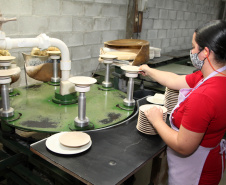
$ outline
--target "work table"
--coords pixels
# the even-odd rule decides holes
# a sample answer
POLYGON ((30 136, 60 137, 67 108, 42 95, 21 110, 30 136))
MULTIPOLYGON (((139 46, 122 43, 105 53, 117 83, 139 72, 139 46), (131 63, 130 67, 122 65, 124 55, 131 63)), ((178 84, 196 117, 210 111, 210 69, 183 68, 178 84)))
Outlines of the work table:
MULTIPOLYGON (((146 135, 140 132, 136 128, 138 114, 138 110, 136 110, 134 115, 120 124, 109 128, 96 131, 86 131, 91 136, 92 142, 92 146, 86 151, 82 153, 74 155, 62 155, 56 154, 48 150, 45 145, 46 139, 42 140, 31 145, 30 150, 42 158, 78 179, 84 183, 87 184, 106 185, 121 184, 149 161, 162 152, 165 148, 165 144, 159 135, 146 135)), ((137 107, 144 104, 148 104, 145 97, 137 101, 137 107)))

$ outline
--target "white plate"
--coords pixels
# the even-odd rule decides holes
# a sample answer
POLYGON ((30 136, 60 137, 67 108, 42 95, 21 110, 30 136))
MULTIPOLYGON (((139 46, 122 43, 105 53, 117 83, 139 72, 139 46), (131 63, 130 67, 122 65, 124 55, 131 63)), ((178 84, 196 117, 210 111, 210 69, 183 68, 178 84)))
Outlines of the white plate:
POLYGON ((155 101, 154 96, 148 96, 146 99, 147 101, 151 103, 160 105, 164 105, 164 100, 161 102, 155 101))
POLYGON ((158 107, 162 108, 164 114, 165 113, 167 112, 167 108, 163 106, 156 105, 152 104, 145 104, 139 107, 140 112, 141 111, 144 112, 149 109, 155 106, 158 107))
POLYGON ((98 81, 94 78, 85 76, 74 76, 76 77, 72 77, 67 80, 71 82, 71 83, 75 83, 73 84, 84 86, 82 85, 87 86, 88 86, 97 82, 98 81))
POLYGON ((137 66, 125 65, 120 67, 122 68, 120 69, 130 72, 136 72, 143 71, 138 68, 141 68, 137 66))
POLYGON ((17 57, 11 56, 0 56, 0 62, 10 62, 10 61, 15 59, 17 57))
POLYGON ((0 70, 0 77, 6 77, 15 75, 20 73, 21 71, 22 70, 18 67, 14 67, 16 68, 12 68, 4 70, 5 69, 0 70))
POLYGON ((81 147, 74 148, 68 147, 66 147, 60 144, 59 139, 60 136, 66 132, 61 132, 56 134, 55 134, 51 136, 48 139, 47 137, 46 143, 46 147, 53 152, 60 154, 64 154, 68 155, 73 154, 77 154, 85 151, 91 147, 92 143, 91 139, 90 142, 88 144, 81 147))
POLYGON ((101 57, 103 59, 116 59, 117 57, 118 56, 107 54, 102 54, 104 55, 99 55, 99 57, 101 57))
POLYGON ((60 55, 61 53, 61 51, 47 51, 47 53, 51 55, 51 54, 54 55, 55 54, 56 55, 60 55))

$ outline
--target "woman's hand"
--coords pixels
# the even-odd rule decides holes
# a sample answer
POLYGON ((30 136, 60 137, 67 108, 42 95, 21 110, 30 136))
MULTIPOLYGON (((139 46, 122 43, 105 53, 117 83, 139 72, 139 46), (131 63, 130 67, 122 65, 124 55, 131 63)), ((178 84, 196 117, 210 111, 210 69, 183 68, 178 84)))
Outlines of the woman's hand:
POLYGON ((140 73, 138 74, 142 74, 143 76, 147 76, 148 74, 148 69, 151 69, 147 66, 149 65, 143 64, 145 65, 141 65, 139 69, 143 71, 138 72, 140 73))
POLYGON ((155 127, 155 126, 158 122, 163 120, 163 110, 159 107, 156 106, 152 107, 153 108, 147 110, 144 112, 146 117, 147 117, 147 119, 151 122, 154 127, 155 127))

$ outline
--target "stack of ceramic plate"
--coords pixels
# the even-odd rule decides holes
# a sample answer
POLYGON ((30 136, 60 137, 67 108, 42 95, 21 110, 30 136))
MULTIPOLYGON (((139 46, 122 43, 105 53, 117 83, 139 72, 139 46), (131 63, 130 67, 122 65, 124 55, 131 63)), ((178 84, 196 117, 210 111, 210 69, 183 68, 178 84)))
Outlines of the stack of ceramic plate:
POLYGON ((154 127, 153 126, 149 121, 145 115, 144 113, 146 109, 147 110, 155 106, 156 106, 163 109, 163 120, 166 121, 167 115, 167 109, 166 107, 152 104, 146 104, 144 105, 143 105, 139 107, 139 111, 138 120, 136 128, 141 132, 145 134, 154 135, 158 134, 154 127))
POLYGON ((88 134, 81 132, 76 131, 74 132, 61 132, 53 135, 49 137, 46 141, 46 147, 53 152, 60 154, 75 154, 83 152, 87 150, 92 144, 92 142, 90 137, 88 134))
POLYGON ((173 90, 166 87, 165 94, 165 102, 164 106, 167 108, 168 112, 168 114, 172 114, 171 113, 173 109, 176 105, 178 101, 178 99, 179 91, 177 90, 173 90))

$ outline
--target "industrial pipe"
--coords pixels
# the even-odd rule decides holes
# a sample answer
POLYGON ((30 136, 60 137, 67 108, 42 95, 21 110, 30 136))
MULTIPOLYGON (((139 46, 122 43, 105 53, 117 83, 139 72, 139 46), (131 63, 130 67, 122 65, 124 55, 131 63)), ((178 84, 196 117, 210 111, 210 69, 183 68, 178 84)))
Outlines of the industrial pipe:
POLYGON ((61 63, 60 65, 62 73, 62 81, 66 81, 70 77, 71 63, 70 59, 69 52, 68 48, 64 42, 58 39, 48 37, 45 33, 41 34, 35 38, 14 38, 12 39, 8 37, 5 37, 4 32, 1 32, 0 30, 0 49, 5 49, 7 50, 15 48, 30 48, 37 47, 41 49, 42 50, 49 48, 51 46, 58 47, 61 52, 61 63))

